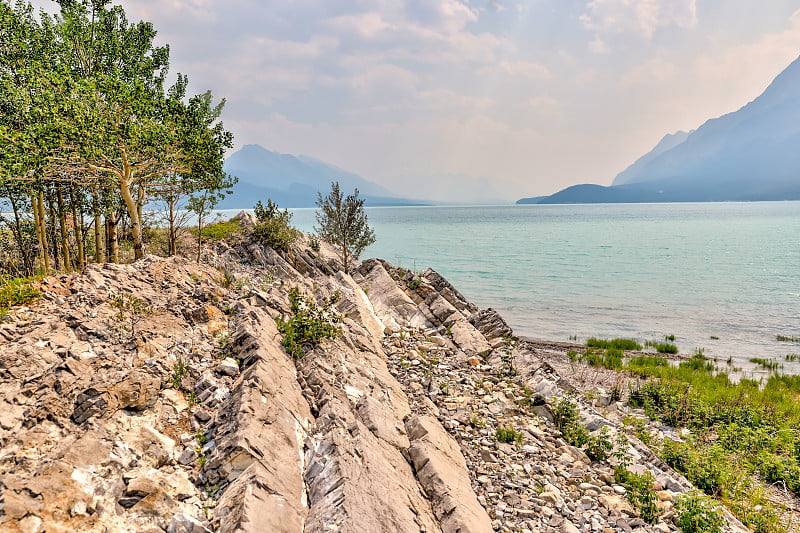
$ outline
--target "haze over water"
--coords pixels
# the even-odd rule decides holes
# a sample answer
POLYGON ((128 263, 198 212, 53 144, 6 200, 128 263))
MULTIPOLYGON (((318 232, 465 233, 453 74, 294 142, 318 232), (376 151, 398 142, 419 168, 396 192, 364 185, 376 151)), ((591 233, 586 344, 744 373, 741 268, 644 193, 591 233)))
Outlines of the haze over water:
MULTIPOLYGON (((480 306, 497 308, 519 335, 548 340, 566 341, 575 334, 581 342, 590 336, 660 339, 672 333, 682 353, 702 346, 707 354, 743 362, 752 357, 774 358, 782 362, 787 353, 800 353, 800 345, 776 341, 776 334, 800 336, 800 202, 763 202, 751 203, 635 204, 371 208, 367 212, 378 239, 363 257, 381 257, 397 265, 420 271, 430 266, 447 277, 461 292, 480 306)), ((314 209, 297 209, 293 221, 302 231, 312 231, 314 209)), ((798 372, 797 365, 786 363, 785 372, 798 372)))

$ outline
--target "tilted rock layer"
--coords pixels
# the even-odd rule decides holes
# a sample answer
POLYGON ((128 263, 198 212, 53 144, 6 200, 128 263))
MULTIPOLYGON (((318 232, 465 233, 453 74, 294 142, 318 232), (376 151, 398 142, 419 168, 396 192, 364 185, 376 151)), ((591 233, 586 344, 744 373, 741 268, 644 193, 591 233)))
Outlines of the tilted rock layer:
MULTIPOLYGON (((662 516, 653 524, 645 523, 628 504, 607 463, 592 463, 581 450, 569 446, 552 426, 548 406, 569 389, 538 351, 515 340, 503 319, 492 310, 479 310, 434 270, 414 274, 379 260, 364 261, 351 275, 340 271, 333 253, 324 245, 318 253, 303 245, 285 257, 251 242, 231 247, 221 244, 202 267, 186 259, 148 257, 131 265, 91 265, 84 274, 46 278, 42 283, 44 297, 30 308, 16 308, 0 325, 0 532, 259 532, 426 533, 674 531, 672 497, 691 488, 687 481, 663 464, 640 442, 629 443, 638 470, 650 470, 659 482, 662 516), (339 336, 305 348, 297 360, 287 354, 277 323, 291 318, 290 287, 338 319, 339 336), (494 432, 502 426, 519 431, 518 443, 499 443, 494 432)), ((617 430, 617 424, 586 402, 578 402, 587 428, 617 430)), ((731 518, 727 531, 746 531, 731 518)))

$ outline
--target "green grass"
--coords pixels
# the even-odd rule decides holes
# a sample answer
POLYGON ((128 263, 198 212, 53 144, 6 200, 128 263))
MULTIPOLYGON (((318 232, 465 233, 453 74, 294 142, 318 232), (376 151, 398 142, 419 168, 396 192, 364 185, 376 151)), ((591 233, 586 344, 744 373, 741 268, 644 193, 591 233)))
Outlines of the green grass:
POLYGON ((800 342, 800 337, 792 336, 786 336, 782 335, 778 334, 780 335, 776 335, 776 340, 780 342, 800 342))
MULTIPOLYGON (((228 239, 241 229, 237 220, 230 220, 228 221, 222 221, 210 224, 202 228, 202 232, 203 236, 214 240, 224 240, 228 239)), ((199 229, 194 227, 191 231, 192 234, 197 235, 199 229)))
POLYGON ((33 301, 41 295, 41 291, 31 285, 31 282, 41 278, 29 277, 31 278, 24 278, 0 279, 0 316, 5 315, 12 306, 27 304, 33 301))
POLYGON ((609 340, 592 337, 586 341, 586 346, 589 347, 604 349, 612 348, 622 350, 641 350, 642 346, 634 340, 631 339, 617 338, 609 340))
POLYGON ((653 348, 659 353, 674 354, 678 354, 678 347, 675 345, 667 342, 647 341, 644 346, 653 348))
POLYGON ((635 367, 642 376, 659 378, 643 384, 630 393, 630 405, 644 408, 648 416, 674 427, 691 428, 692 436, 683 443, 664 439, 654 447, 666 463, 682 473, 703 492, 722 501, 752 530, 763 533, 779 533, 784 531, 776 509, 765 497, 764 483, 784 486, 800 496, 800 399, 800 376, 772 375, 764 382, 745 378, 734 384, 725 373, 717 372, 704 355, 699 351, 693 358, 677 366, 664 365, 655 361, 637 360, 635 367), (760 513, 752 511, 761 505, 760 513))
POLYGON ((776 361, 769 360, 762 358, 758 358, 754 357, 749 359, 750 362, 755 364, 767 370, 777 370, 781 364, 776 361))

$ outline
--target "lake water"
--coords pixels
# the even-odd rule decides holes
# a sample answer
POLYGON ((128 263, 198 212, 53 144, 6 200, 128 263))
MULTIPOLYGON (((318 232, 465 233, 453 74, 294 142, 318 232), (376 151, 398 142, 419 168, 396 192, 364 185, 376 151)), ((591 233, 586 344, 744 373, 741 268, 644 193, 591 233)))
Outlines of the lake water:
MULTIPOLYGON (((394 264, 419 271, 432 266, 479 306, 497 308, 518 334, 540 339, 568 341, 571 336, 633 337, 643 341, 673 334, 682 352, 704 347, 706 353, 722 358, 733 357, 738 364, 754 356, 784 360, 787 353, 800 353, 800 344, 778 342, 775 335, 800 336, 800 202, 633 204, 369 208, 368 215, 378 239, 363 257, 381 257, 394 264)), ((296 209, 293 222, 304 231, 313 230, 314 209, 296 209)), ((798 364, 786 363, 786 371, 800 372, 798 364)))

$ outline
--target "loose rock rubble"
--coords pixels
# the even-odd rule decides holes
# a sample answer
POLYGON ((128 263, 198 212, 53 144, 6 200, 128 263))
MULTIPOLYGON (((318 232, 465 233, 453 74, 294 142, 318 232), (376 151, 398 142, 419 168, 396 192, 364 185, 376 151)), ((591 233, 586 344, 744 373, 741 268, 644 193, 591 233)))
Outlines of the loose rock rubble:
MULTIPOLYGON (((429 533, 675 531, 673 499, 691 486, 634 438, 624 437, 635 469, 651 471, 656 478, 661 516, 653 525, 642 520, 631 506, 608 461, 593 463, 582 450, 569 445, 552 425, 552 403, 569 392, 575 395, 584 424, 594 433, 604 426, 617 434, 620 421, 583 398, 547 361, 546 353, 514 338, 509 327, 494 310, 479 310, 433 269, 417 274, 378 260, 366 260, 351 274, 341 272, 334 253, 325 245, 315 253, 305 239, 286 257, 252 242, 216 246, 203 267, 184 259, 148 257, 131 265, 91 265, 85 273, 45 279, 43 300, 28 308, 16 309, 0 326, 0 531, 241 532, 425 532, 429 533), (275 320, 290 317, 289 286, 341 318, 341 334, 292 359, 285 350, 275 320), (515 430, 510 443, 498 442, 497 428, 515 430)), ((747 531, 730 516, 725 531, 747 531)))

